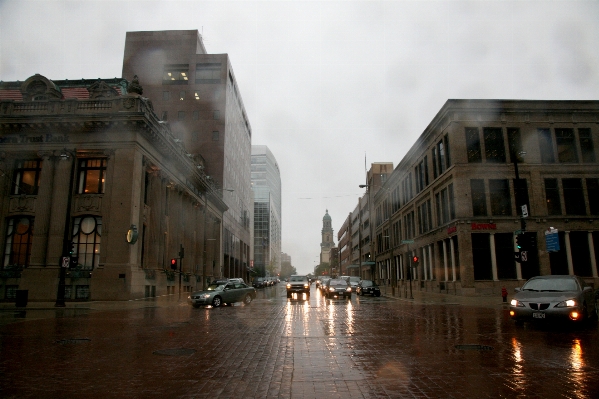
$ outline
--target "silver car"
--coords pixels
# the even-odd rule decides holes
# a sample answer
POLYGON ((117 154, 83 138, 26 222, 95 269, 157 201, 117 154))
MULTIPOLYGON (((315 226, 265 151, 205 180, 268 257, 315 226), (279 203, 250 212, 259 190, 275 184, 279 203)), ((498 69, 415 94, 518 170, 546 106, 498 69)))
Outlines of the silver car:
POLYGON ((194 292, 189 295, 188 302, 195 308, 202 306, 210 305, 214 307, 218 307, 224 304, 228 304, 236 302, 243 302, 248 306, 256 296, 256 292, 255 288, 249 286, 244 283, 228 281, 217 281, 210 284, 205 291, 194 292))
POLYGON ((521 288, 515 288, 516 293, 510 301, 510 315, 515 321, 548 320, 568 320, 578 322, 597 315, 595 296, 593 290, 590 286, 586 286, 583 280, 577 276, 563 275, 549 275, 530 278, 521 288))

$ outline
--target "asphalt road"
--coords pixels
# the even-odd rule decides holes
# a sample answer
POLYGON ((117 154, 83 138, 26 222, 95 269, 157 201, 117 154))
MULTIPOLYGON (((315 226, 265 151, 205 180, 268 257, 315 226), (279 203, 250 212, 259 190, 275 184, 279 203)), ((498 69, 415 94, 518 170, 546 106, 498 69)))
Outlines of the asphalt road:
POLYGON ((531 325, 515 326, 500 299, 463 298, 434 295, 415 295, 415 299, 380 297, 352 297, 351 301, 340 299, 325 300, 313 288, 311 297, 287 300, 283 285, 259 290, 257 299, 249 305, 194 309, 174 296, 127 302, 96 302, 76 304, 64 309, 55 309, 50 305, 30 303, 24 311, 5 305, 0 312, 0 398, 457 398, 599 398, 599 327, 597 322, 574 328, 531 325))

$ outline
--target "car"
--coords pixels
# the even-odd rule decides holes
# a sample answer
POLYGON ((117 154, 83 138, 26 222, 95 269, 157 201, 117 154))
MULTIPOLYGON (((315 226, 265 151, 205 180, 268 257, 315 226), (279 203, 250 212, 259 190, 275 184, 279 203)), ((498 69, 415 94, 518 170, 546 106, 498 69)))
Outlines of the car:
POLYGON ((326 298, 341 297, 348 299, 351 299, 351 287, 348 281, 344 279, 338 278, 336 279, 330 279, 325 283, 323 294, 326 298))
POLYGON ((321 279, 320 278, 316 278, 315 281, 315 288, 319 289, 317 288, 319 288, 321 283, 321 279))
POLYGON ((310 286, 308 277, 305 275, 291 275, 289 281, 286 285, 287 294, 287 298, 291 298, 293 293, 299 294, 304 293, 308 296, 310 295, 310 286))
POLYGON ((357 284, 356 289, 356 294, 361 296, 365 295, 380 296, 381 294, 380 288, 378 286, 374 281, 370 280, 362 280, 357 284))
POLYGON ((358 276, 350 276, 348 280, 352 289, 352 292, 356 292, 357 285, 358 285, 361 280, 362 279, 358 276))
POLYGON ((267 286, 264 278, 262 277, 256 277, 253 279, 252 286, 255 288, 264 288, 267 286))
POLYGON ((256 296, 256 292, 255 288, 251 287, 244 283, 236 282, 226 281, 224 282, 214 282, 209 285, 206 290, 191 293, 188 297, 188 302, 195 308, 210 305, 216 308, 224 304, 228 304, 236 302, 242 302, 248 306, 256 296))
POLYGON ((325 294, 324 293, 324 289, 327 281, 330 280, 330 277, 322 277, 320 280, 319 289, 320 287, 321 293, 325 294))
POLYGON ((556 320, 578 322, 584 321, 591 317, 597 317, 596 299, 592 288, 586 285, 580 277, 571 275, 547 275, 545 276, 537 276, 530 279, 520 288, 515 289, 515 294, 510 302, 510 315, 515 322, 530 321, 552 321, 556 320))

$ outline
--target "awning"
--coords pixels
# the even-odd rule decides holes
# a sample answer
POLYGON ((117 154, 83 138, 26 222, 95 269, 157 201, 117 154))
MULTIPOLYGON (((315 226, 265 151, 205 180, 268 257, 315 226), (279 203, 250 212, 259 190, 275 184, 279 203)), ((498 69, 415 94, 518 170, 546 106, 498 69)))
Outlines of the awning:
POLYGON ((362 266, 371 266, 375 265, 375 262, 368 261, 366 262, 362 262, 362 266))
POLYGON ((350 265, 345 268, 347 269, 358 269, 361 267, 358 265, 350 265))

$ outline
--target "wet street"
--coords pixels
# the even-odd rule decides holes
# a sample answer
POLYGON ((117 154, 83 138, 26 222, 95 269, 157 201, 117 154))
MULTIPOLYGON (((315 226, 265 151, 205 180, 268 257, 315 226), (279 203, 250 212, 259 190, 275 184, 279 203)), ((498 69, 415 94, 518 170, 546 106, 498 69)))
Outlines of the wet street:
POLYGON ((100 302, 78 303, 79 308, 54 309, 33 303, 20 312, 5 305, 0 311, 0 398, 11 398, 402 398, 599 398, 599 328, 596 322, 577 328, 552 328, 527 324, 515 326, 500 298, 469 299, 433 294, 425 296, 415 293, 415 299, 353 296, 351 300, 325 299, 313 287, 310 299, 286 299, 284 285, 258 290, 258 297, 251 304, 195 309, 174 296, 121 303, 100 302))

